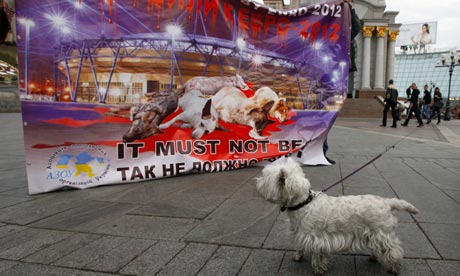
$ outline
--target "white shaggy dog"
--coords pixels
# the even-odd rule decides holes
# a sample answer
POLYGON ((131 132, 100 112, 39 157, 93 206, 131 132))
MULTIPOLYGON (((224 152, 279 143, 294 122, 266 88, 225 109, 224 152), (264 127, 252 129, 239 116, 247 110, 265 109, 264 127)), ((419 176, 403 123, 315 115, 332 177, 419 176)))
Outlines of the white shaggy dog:
POLYGON ((320 192, 311 191, 310 183, 299 164, 288 157, 285 163, 269 165, 263 169, 261 178, 257 178, 257 190, 268 201, 280 205, 282 211, 287 209, 290 226, 290 233, 295 243, 296 250, 295 261, 299 261, 304 253, 312 255, 312 267, 315 274, 323 274, 327 269, 327 257, 332 253, 361 253, 370 254, 372 259, 379 261, 391 273, 399 274, 403 252, 401 243, 395 233, 397 219, 392 215, 392 210, 403 210, 415 215, 419 211, 406 201, 394 198, 390 199, 370 195, 332 197, 320 192))

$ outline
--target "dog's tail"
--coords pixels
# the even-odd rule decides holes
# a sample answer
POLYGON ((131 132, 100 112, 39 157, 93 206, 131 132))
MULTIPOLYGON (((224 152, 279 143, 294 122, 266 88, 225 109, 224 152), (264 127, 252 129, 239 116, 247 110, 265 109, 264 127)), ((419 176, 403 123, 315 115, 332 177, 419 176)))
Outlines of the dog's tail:
POLYGON ((391 210, 395 210, 406 211, 412 214, 417 214, 419 213, 418 209, 411 204, 404 200, 397 199, 395 198, 391 198, 393 199, 388 199, 388 201, 391 207, 391 210))

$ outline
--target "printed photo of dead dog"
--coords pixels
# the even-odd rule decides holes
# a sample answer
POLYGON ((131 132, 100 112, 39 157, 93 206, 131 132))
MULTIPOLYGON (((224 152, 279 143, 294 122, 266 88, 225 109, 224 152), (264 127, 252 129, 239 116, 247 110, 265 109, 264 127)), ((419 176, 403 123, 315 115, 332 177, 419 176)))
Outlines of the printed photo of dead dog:
POLYGON ((178 105, 178 94, 173 92, 157 92, 150 95, 151 99, 148 103, 141 104, 131 107, 130 112, 130 119, 132 124, 128 131, 123 136, 123 142, 131 142, 140 139, 144 139, 153 135, 160 133, 159 125, 165 118, 176 110, 178 105))
POLYGON ((249 89, 243 78, 238 74, 234 76, 220 76, 208 77, 200 76, 194 77, 187 81, 184 85, 183 89, 180 94, 187 93, 193 90, 199 90, 204 95, 215 95, 218 91, 224 87, 235 87, 240 89, 245 90, 249 89))
POLYGON ((285 99, 279 97, 277 93, 268 87, 261 87, 255 92, 254 96, 249 99, 253 101, 260 106, 263 106, 270 101, 274 101, 273 105, 269 112, 269 116, 276 119, 280 122, 285 122, 288 118, 288 114, 290 110, 285 99))
POLYGON ((269 113, 275 102, 273 99, 261 105, 257 104, 254 100, 248 99, 245 94, 235 87, 224 87, 212 97, 214 105, 219 115, 219 119, 220 119, 228 123, 234 123, 251 127, 249 134, 250 137, 256 139, 267 139, 267 136, 263 136, 262 132, 269 123, 273 123, 273 121, 269 119, 269 113))
POLYGON ((205 134, 211 133, 216 129, 225 130, 218 123, 218 114, 215 108, 212 104, 212 99, 204 96, 200 90, 191 90, 182 96, 179 100, 178 106, 182 109, 182 112, 167 122, 160 124, 159 129, 163 130, 170 127, 178 121, 183 122, 178 126, 181 128, 192 128, 192 138, 199 139, 205 134))
POLYGON ((262 171, 262 177, 256 179, 258 192, 268 201, 279 205, 282 211, 286 211, 289 221, 289 233, 295 244, 296 254, 293 258, 297 262, 305 255, 311 255, 311 265, 315 274, 320 275, 326 272, 328 268, 328 257, 334 253, 370 254, 370 260, 380 262, 388 272, 395 274, 400 272, 403 253, 400 240, 396 235, 397 218, 391 212, 395 210, 405 211, 411 214, 417 214, 418 210, 412 205, 406 201, 395 198, 384 198, 373 195, 339 196, 329 196, 322 192, 312 191, 310 183, 306 177, 301 166, 294 159, 289 158, 267 166, 262 171))

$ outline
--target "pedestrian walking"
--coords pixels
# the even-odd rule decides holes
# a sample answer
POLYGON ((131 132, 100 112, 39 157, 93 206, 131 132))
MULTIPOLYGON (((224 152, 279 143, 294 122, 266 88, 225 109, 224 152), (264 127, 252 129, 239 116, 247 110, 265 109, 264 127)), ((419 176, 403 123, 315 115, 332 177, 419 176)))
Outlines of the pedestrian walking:
POLYGON ((440 124, 441 120, 441 109, 443 106, 442 95, 439 87, 436 87, 434 93, 433 98, 432 109, 432 113, 430 118, 427 124, 429 124, 433 118, 437 117, 437 124, 440 124))
POLYGON ((386 127, 387 121, 387 114, 390 108, 392 114, 393 122, 391 127, 396 129, 396 125, 397 117, 396 110, 398 95, 398 91, 394 86, 394 82, 393 80, 389 80, 389 84, 387 88, 384 103, 385 101, 385 106, 383 112, 383 116, 382 127, 386 127))
POLYGON ((405 121, 402 125, 402 126, 407 127, 413 113, 418 122, 419 123, 417 127, 422 127, 423 123, 421 119, 420 119, 419 98, 420 92, 417 88, 416 84, 414 82, 412 85, 412 90, 411 97, 407 100, 410 102, 409 109, 409 113, 408 113, 405 121))
MULTIPOLYGON (((413 90, 413 86, 417 84, 413 83, 406 89, 406 92, 407 99, 406 104, 407 102, 407 100, 408 102, 410 98, 413 90)), ((406 113, 407 117, 409 115, 410 107, 411 106, 407 106, 405 109, 406 109, 406 113)))
POLYGON ((428 89, 428 85, 424 85, 424 93, 422 105, 421 119, 423 119, 423 117, 427 119, 427 124, 429 120, 430 122, 430 116, 431 118, 430 111, 432 99, 430 91, 428 89))
POLYGON ((413 87, 415 84, 416 83, 412 83, 406 90, 406 95, 408 100, 410 98, 412 93, 413 87))

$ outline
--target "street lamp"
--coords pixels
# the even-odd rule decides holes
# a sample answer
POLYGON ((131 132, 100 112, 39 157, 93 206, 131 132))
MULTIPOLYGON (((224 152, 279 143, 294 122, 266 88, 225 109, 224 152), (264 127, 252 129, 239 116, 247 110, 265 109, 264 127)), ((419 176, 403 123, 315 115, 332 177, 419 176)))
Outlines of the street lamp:
POLYGON ((242 59, 243 51, 246 46, 246 41, 241 37, 240 37, 236 39, 236 43, 237 47, 239 50, 239 61, 238 70, 237 74, 240 74, 240 67, 241 69, 242 59))
POLYGON ((170 90, 174 89, 173 88, 174 78, 174 71, 175 65, 174 67, 175 55, 175 42, 176 38, 182 35, 182 30, 180 26, 174 24, 170 24, 166 26, 166 31, 171 37, 171 67, 170 86, 170 90))
MULTIPOLYGON (((57 40, 56 44, 60 46, 63 39, 66 35, 72 33, 69 27, 71 24, 67 18, 64 14, 53 12, 50 13, 44 14, 44 16, 49 22, 53 28, 57 30, 57 40)), ((54 64, 54 79, 55 87, 54 91, 55 95, 55 100, 58 101, 58 92, 62 94, 62 89, 57 90, 57 83, 59 83, 60 76, 59 71, 57 68, 58 65, 54 64)), ((72 87, 71 77, 69 70, 66 70, 67 74, 66 73, 68 87, 72 87)), ((78 88, 78 83, 75 83, 76 87, 75 90, 79 89, 78 88)), ((66 63, 66 69, 69 68, 66 63)))
POLYGON ((347 80, 345 73, 344 75, 344 70, 347 64, 347 62, 345 61, 341 61, 339 64, 341 71, 340 69, 341 75, 340 73, 341 79, 341 89, 344 89, 341 91, 342 93, 343 96, 347 90, 347 80))
POLYGON ((25 18, 20 18, 19 17, 18 22, 25 27, 25 35, 26 33, 25 42, 25 87, 26 95, 30 94, 29 93, 28 80, 29 82, 28 76, 29 54, 30 34, 30 28, 35 26, 35 24, 31 19, 25 18))
POLYGON ((261 64, 262 66, 263 60, 263 59, 261 55, 260 54, 257 54, 253 55, 252 59, 252 63, 256 68, 260 66, 261 64))
POLYGON ((46 17, 50 21, 54 28, 55 28, 60 31, 59 35, 59 39, 61 39, 61 34, 66 35, 71 33, 71 29, 69 27, 70 24, 66 17, 64 15, 56 14, 45 14, 45 19, 46 17))
POLYGON ((448 93, 444 118, 445 121, 449 121, 451 119, 450 116, 450 100, 451 84, 451 80, 454 69, 456 66, 460 66, 460 57, 457 52, 455 48, 450 51, 450 52, 449 56, 443 55, 442 54, 441 61, 441 65, 435 66, 438 67, 448 67, 449 69, 449 76, 448 93))

